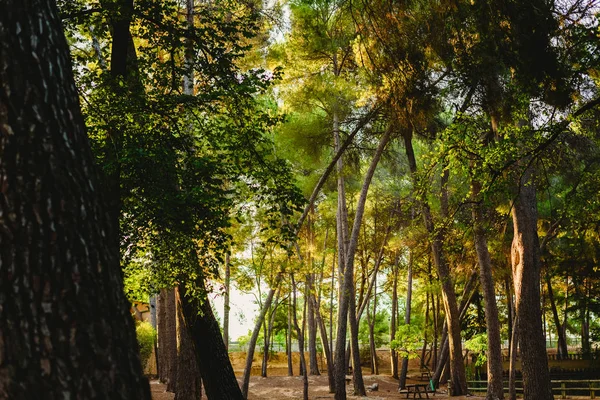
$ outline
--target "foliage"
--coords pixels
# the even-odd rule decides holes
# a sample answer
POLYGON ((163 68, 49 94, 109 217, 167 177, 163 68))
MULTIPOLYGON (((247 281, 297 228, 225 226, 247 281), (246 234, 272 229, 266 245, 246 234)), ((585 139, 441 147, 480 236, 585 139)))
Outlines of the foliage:
POLYGON ((487 347, 487 336, 484 332, 480 334, 475 335, 470 339, 464 342, 464 347, 468 350, 477 353, 476 366, 482 366, 487 360, 486 352, 488 348, 487 347))
POLYGON ((154 349, 154 345, 156 340, 156 332, 150 323, 142 321, 136 321, 136 334, 139 347, 140 355, 142 366, 146 365, 154 349))
POLYGON ((402 324, 397 327, 395 339, 390 343, 390 347, 396 350, 400 358, 401 357, 405 357, 410 359, 419 358, 419 351, 422 346, 422 341, 423 337, 421 328, 413 324, 402 324))

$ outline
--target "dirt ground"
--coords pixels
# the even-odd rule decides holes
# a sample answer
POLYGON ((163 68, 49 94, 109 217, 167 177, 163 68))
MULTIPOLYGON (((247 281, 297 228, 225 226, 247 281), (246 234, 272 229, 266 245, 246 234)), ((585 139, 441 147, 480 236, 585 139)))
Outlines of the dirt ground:
MULTIPOLYGON (((251 376, 248 400, 289 400, 302 399, 302 377, 275 376, 264 378, 257 376, 251 376)), ((368 397, 348 396, 348 399, 359 399, 359 398, 376 400, 383 399, 405 399, 405 395, 397 392, 398 382, 389 376, 383 375, 364 375, 365 386, 370 386, 377 382, 379 390, 368 392, 368 397)), ((309 399, 334 399, 333 395, 328 392, 327 375, 309 376, 309 399)), ((174 395, 165 391, 165 386, 155 381, 151 381, 152 400, 174 400, 174 395)), ((435 395, 429 394, 430 398, 436 399, 449 398, 443 386, 435 395)), ((462 397, 451 397, 456 400, 472 400, 485 398, 476 396, 466 396, 462 397)), ((351 393, 352 388, 349 384, 347 393, 351 393)), ((409 379, 408 383, 418 383, 409 379)))

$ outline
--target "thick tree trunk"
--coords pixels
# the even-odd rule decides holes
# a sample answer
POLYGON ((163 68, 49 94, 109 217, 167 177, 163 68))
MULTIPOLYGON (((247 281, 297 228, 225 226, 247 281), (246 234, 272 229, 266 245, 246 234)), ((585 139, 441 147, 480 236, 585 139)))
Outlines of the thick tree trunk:
MULTIPOLYGON (((450 372, 452 383, 452 395, 458 396, 466 394, 466 380, 465 367, 463 363, 461 336, 461 331, 459 319, 459 312, 456 297, 454 290, 454 283, 443 250, 443 234, 435 228, 433 218, 428 203, 424 201, 420 203, 426 228, 430 235, 434 235, 431 240, 432 253, 434 261, 442 287, 442 298, 446 314, 446 320, 448 329, 450 360, 450 372)), ((410 169, 414 179, 416 179, 417 168, 416 161, 412 144, 412 134, 409 132, 404 135, 405 148, 409 163, 410 169)))
POLYGON ((259 333, 265 319, 265 315, 271 306, 272 301, 276 291, 282 278, 282 274, 278 273, 273 287, 269 291, 260 313, 258 317, 250 340, 248 345, 248 349, 244 371, 242 379, 242 393, 244 398, 247 398, 252 364, 254 356, 255 348, 259 333))
MULTIPOLYGON (((196 299, 188 298, 183 284, 180 288, 182 309, 186 323, 193 339, 199 368, 207 398, 211 400, 240 400, 244 399, 233 370, 224 344, 219 325, 214 315, 208 299, 200 302, 196 299)), ((204 289, 204 285, 199 281, 198 287, 204 289)))
POLYGON ((166 335, 164 343, 166 344, 167 369, 166 373, 167 391, 176 392, 177 388, 177 359, 178 355, 177 342, 177 313, 175 289, 171 288, 166 290, 166 329, 165 333, 166 335))
POLYGON ((177 294, 177 331, 179 344, 177 354, 177 370, 175 400, 199 400, 202 396, 202 389, 201 378, 196 358, 194 344, 188 328, 185 323, 184 316, 181 307, 180 293, 178 289, 177 294))
MULTIPOLYGON (((500 328, 493 276, 491 259, 488 248, 486 234, 483 224, 484 218, 483 207, 481 203, 474 202, 472 213, 474 234, 474 242, 479 264, 481 286, 485 303, 485 315, 487 334, 487 372, 488 388, 486 396, 486 400, 496 400, 504 398, 503 383, 502 357, 501 350, 500 328)), ((475 200, 478 200, 481 189, 481 184, 476 180, 472 180, 472 195, 475 200)))
POLYGON ((168 343, 166 343, 167 335, 167 320, 166 316, 167 308, 167 289, 161 289, 161 290, 158 296, 157 308, 158 306, 157 315, 158 319, 157 323, 158 327, 157 335, 158 355, 158 365, 157 363, 159 381, 166 384, 168 380, 168 372, 169 368, 168 364, 169 360, 168 355, 168 343))
MULTIPOLYGON (((350 241, 345 256, 345 263, 342 288, 340 298, 336 347, 335 358, 335 375, 336 387, 335 400, 346 400, 345 376, 346 372, 345 351, 345 339, 347 331, 347 320, 349 315, 349 322, 351 329, 351 340, 356 343, 355 352, 358 353, 358 331, 356 321, 354 281, 354 257, 358 242, 359 233, 366 202, 369 187, 377 165, 380 159, 384 149, 388 142, 391 134, 391 128, 388 128, 382 137, 365 178, 361 191, 357 207, 350 241)), ((362 373, 360 370, 360 362, 357 362, 353 371, 355 382, 355 392, 360 393, 364 388, 364 382, 362 382, 362 373)), ((360 354, 355 355, 360 359, 360 354)))
POLYGON ((534 400, 549 400, 553 399, 550 382, 545 342, 541 325, 539 240, 537 232, 537 206, 536 191, 532 177, 532 170, 530 166, 523 174, 517 188, 518 197, 514 201, 512 208, 514 235, 511 252, 516 311, 519 327, 519 338, 524 390, 524 398, 534 400))
MULTIPOLYGON (((392 284, 391 314, 390 329, 390 341, 395 340, 396 332, 398 308, 398 298, 397 294, 398 278, 398 272, 399 256, 400 255, 396 254, 394 263, 393 267, 392 276, 393 281, 392 284)), ((391 366, 391 374, 393 378, 398 379, 398 356, 397 352, 393 349, 390 350, 391 366)))
POLYGON ((0 350, 0 398, 17 400, 38 398, 51 399, 77 398, 150 399, 149 386, 142 373, 133 323, 124 294, 119 260, 117 227, 113 225, 102 197, 79 106, 68 48, 54 1, 37 0, 23 1, 5 0, 0 5, 0 178, 2 190, 0 205, 0 350))

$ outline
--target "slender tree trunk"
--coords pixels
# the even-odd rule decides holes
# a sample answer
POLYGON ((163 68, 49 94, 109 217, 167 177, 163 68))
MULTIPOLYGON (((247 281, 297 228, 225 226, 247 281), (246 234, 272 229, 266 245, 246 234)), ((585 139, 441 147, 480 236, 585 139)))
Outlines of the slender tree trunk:
POLYGON ((510 351, 509 372, 509 400, 516 400, 516 366, 518 350, 519 345, 518 340, 519 336, 518 335, 518 318, 519 317, 515 316, 512 326, 511 347, 510 351))
POLYGON ((194 345, 188 327, 186 326, 183 313, 181 309, 181 303, 179 289, 177 292, 177 330, 179 347, 177 354, 177 370, 175 400, 199 400, 202 396, 202 392, 201 379, 196 357, 194 345))
MULTIPOLYGON (((453 395, 462 395, 466 394, 466 380, 465 367, 463 362, 461 338, 460 331, 459 313, 453 281, 450 273, 450 269, 445 258, 443 250, 443 233, 435 228, 429 205, 425 202, 421 202, 422 212, 426 228, 429 234, 434 236, 431 240, 432 253, 434 261, 442 287, 442 298, 446 314, 446 321, 449 329, 450 375, 451 373, 453 395)), ((409 166, 414 179, 416 180, 417 167, 414 152, 412 145, 412 134, 409 132, 404 135, 406 153, 409 161, 409 166)))
POLYGON ((157 307, 157 326, 158 324, 157 333, 158 359, 157 365, 159 381, 166 384, 168 376, 167 372, 168 370, 168 362, 167 351, 168 344, 166 344, 167 321, 166 318, 166 296, 167 290, 162 288, 158 296, 157 307))
MULTIPOLYGON (((412 293, 412 286, 413 276, 412 272, 413 264, 413 257, 412 250, 409 249, 409 255, 407 277, 407 293, 405 313, 405 319, 404 321, 405 325, 410 325, 411 315, 412 293)), ((406 384, 406 378, 408 370, 408 357, 406 356, 402 358, 402 362, 400 376, 400 380, 399 384, 401 389, 404 389, 406 384)))
POLYGON ((557 342, 558 350, 557 354, 559 358, 565 358, 568 353, 567 342, 560 321, 558 313, 552 285, 551 280, 552 278, 550 273, 546 273, 545 276, 547 288, 548 296, 550 303, 554 323, 556 328, 557 336, 557 342))
POLYGON ((226 350, 228 350, 229 346, 229 327, 230 305, 231 270, 230 261, 230 256, 229 251, 225 257, 225 287, 224 302, 223 333, 223 337, 226 350))
POLYGON ((292 307, 288 298, 287 311, 287 336, 286 334, 287 354, 288 376, 293 376, 293 363, 292 340, 292 307))
POLYGON ((247 399, 250 378, 253 359, 257 340, 266 314, 271 306, 272 301, 276 291, 282 278, 282 274, 278 273, 276 280, 273 286, 269 291, 260 313, 258 317, 250 340, 248 345, 248 349, 244 371, 242 379, 242 396, 247 399))
MULTIPOLYGON (((219 326, 208 299, 201 301, 187 296, 185 286, 181 284, 179 288, 182 308, 186 323, 193 339, 196 351, 196 356, 207 398, 211 400, 241 400, 245 398, 242 394, 229 359, 228 353, 225 347, 219 326)), ((198 282, 198 288, 204 288, 203 282, 198 282)))
MULTIPOLYGON (((484 218, 483 208, 482 204, 476 202, 473 207, 472 214, 474 230, 474 242, 479 264, 481 286, 485 303, 485 316, 487 332, 487 372, 488 388, 486 396, 486 400, 496 400, 504 398, 503 389, 503 377, 501 348, 500 329, 493 276, 491 258, 489 253, 485 231, 483 224, 484 218)), ((471 184, 472 188, 472 195, 475 200, 479 199, 481 188, 481 183, 474 179, 471 184)))
POLYGON ((517 318, 519 322, 519 341, 521 345, 521 357, 524 391, 524 399, 529 400, 549 400, 553 399, 550 382, 545 342, 541 325, 539 240, 537 232, 537 206, 536 191, 532 177, 532 170, 530 166, 523 174, 518 185, 518 196, 512 205, 512 213, 514 229, 514 235, 511 254, 517 318))
POLYGON ((327 332, 325 324, 323 320, 317 303, 312 295, 309 300, 313 302, 313 306, 316 311, 316 318, 317 324, 319 328, 321 340, 326 359, 327 364, 327 368, 329 389, 330 393, 335 393, 334 371, 334 367, 333 356, 331 352, 331 348, 328 341, 327 332))
MULTIPOLYGON (((318 367, 317 350, 316 344, 317 334, 317 324, 315 315, 318 311, 314 309, 314 304, 310 301, 308 301, 308 316, 309 348, 309 361, 310 375, 321 375, 318 367)), ((314 289, 314 274, 307 274, 307 280, 306 299, 312 298, 314 289)))
POLYGON ((0 177, 2 190, 0 236, 0 398, 17 400, 43 398, 48 400, 71 398, 150 399, 149 387, 140 363, 132 318, 123 291, 118 248, 118 230, 108 212, 87 138, 73 77, 69 50, 54 1, 31 0, 26 2, 7 0, 0 4, 0 177))
MULTIPOLYGON (((293 323, 298 337, 300 354, 300 359, 301 367, 303 378, 303 400, 308 400, 308 374, 305 356, 304 351, 304 336, 298 323, 295 311, 293 314, 293 323)), ((291 275, 292 285, 293 307, 296 311, 296 285, 293 273, 291 275)))
POLYGON ((269 317, 266 329, 264 336, 264 348, 262 365, 261 372, 261 376, 267 378, 267 371, 268 363, 270 355, 270 346, 275 317, 277 308, 279 304, 278 300, 279 298, 279 291, 275 299, 274 304, 271 308, 269 317))
MULTIPOLYGON (((397 323, 396 320, 398 312, 398 298, 397 294, 398 278, 398 274, 399 254, 396 253, 393 267, 392 276, 393 281, 392 284, 391 316, 390 327, 390 341, 395 340, 397 323)), ((398 379, 398 356, 397 352, 393 349, 390 350, 391 366, 391 374, 393 378, 398 379)))
MULTIPOLYGON (((348 315, 349 315, 351 331, 356 329, 351 338, 356 345, 353 351, 358 352, 358 331, 356 322, 355 305, 355 297, 353 277, 354 273, 354 257, 358 242, 359 233, 366 202, 368 190, 377 165, 386 146, 391 134, 391 127, 383 135, 365 178, 361 191, 359 200, 356 209, 356 213, 353 226, 351 238, 345 258, 345 263, 342 290, 340 297, 338 325, 335 358, 336 389, 335 400, 346 400, 345 375, 346 370, 345 355, 345 341, 348 315)), ((355 382, 354 381, 355 392, 360 393, 364 390, 364 382, 362 382, 362 373, 360 370, 360 362, 357 362, 353 370, 355 382)), ((360 354, 355 355, 360 359, 360 354)))

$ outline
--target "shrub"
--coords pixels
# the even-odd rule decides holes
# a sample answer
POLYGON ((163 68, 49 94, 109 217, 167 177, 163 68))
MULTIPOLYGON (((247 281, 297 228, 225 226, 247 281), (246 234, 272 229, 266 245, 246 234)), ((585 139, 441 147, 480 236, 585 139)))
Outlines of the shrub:
POLYGON ((156 338, 156 332, 150 323, 146 322, 137 322, 136 333, 140 354, 140 358, 144 368, 151 356, 156 338))

